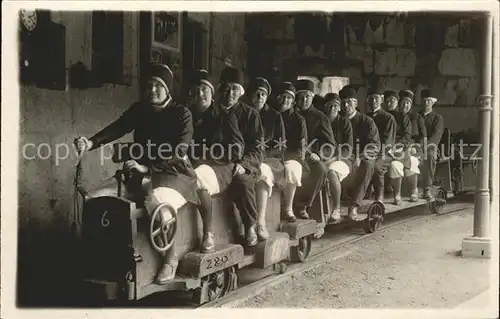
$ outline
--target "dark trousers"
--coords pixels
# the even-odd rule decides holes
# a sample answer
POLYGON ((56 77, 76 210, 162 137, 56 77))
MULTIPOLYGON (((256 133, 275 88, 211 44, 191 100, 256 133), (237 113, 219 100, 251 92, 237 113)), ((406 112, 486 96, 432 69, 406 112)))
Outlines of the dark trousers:
POLYGON ((303 175, 302 182, 302 186, 297 189, 295 197, 295 205, 298 209, 311 207, 314 201, 316 196, 321 190, 325 183, 327 175, 328 170, 325 164, 321 161, 317 162, 308 161, 307 165, 308 169, 307 173, 303 175))
POLYGON ((384 194, 385 178, 385 176, 388 170, 390 164, 392 160, 386 156, 385 158, 378 158, 375 162, 375 167, 373 175, 371 182, 374 188, 375 194, 378 197, 384 194))
POLYGON ((421 183, 423 188, 429 188, 433 185, 436 168, 437 162, 437 151, 434 149, 429 148, 427 151, 427 155, 426 159, 425 156, 421 167, 421 183))
POLYGON ((246 174, 241 174, 233 177, 232 181, 227 190, 228 191, 232 201, 234 202, 240 214, 241 218, 243 222, 247 228, 256 224, 257 216, 257 209, 255 193, 255 181, 253 176, 246 174))
POLYGON ((363 159, 360 163, 360 166, 356 168, 353 164, 353 169, 351 173, 343 180, 342 184, 345 189, 347 195, 351 200, 353 205, 357 206, 361 206, 363 200, 366 192, 371 182, 375 169, 376 161, 374 160, 363 159))

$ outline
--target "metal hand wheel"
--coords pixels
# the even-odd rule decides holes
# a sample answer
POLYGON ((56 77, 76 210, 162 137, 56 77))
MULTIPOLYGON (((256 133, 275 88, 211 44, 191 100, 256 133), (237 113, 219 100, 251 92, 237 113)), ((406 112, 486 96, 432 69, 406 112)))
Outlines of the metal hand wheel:
POLYGON ((161 252, 165 252, 171 247, 174 242, 175 237, 177 230, 177 215, 173 209, 169 209, 172 214, 172 218, 166 221, 164 221, 161 215, 161 211, 163 207, 168 207, 168 204, 164 203, 158 205, 152 215, 150 223, 150 240, 153 247, 156 251, 161 252), (160 245, 157 244, 155 240, 156 236, 160 238, 160 245), (159 221, 160 226, 155 229, 155 224, 158 224, 159 221))

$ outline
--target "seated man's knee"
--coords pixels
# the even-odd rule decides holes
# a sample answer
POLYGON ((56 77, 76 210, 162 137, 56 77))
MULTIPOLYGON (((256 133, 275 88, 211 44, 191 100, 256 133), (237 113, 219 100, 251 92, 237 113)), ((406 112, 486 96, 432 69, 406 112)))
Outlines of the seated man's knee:
POLYGON ((404 176, 404 166, 401 162, 397 161, 393 161, 390 163, 389 176, 389 177, 394 178, 399 178, 404 176))
POLYGON ((339 180, 340 181, 344 180, 350 173, 350 169, 348 165, 345 162, 341 161, 337 161, 330 163, 328 166, 328 176, 330 176, 330 173, 333 172, 339 180))
POLYGON ((172 218, 174 213, 176 213, 178 209, 184 205, 186 201, 182 195, 177 191, 171 188, 164 187, 160 187, 152 190, 152 192, 147 195, 144 204, 147 211, 151 217, 159 207, 160 213, 164 221, 172 218))
POLYGON ((411 176, 416 174, 420 174, 420 167, 419 169, 420 164, 419 160, 415 157, 411 156, 413 157, 410 157, 410 168, 405 169, 405 176, 411 176))
POLYGON ((410 177, 418 174, 408 169, 405 169, 404 172, 404 176, 406 177, 410 177))
POLYGON ((303 169, 301 164, 298 162, 294 160, 289 160, 284 163, 285 178, 287 183, 291 184, 296 185, 299 187, 301 186, 302 174, 303 169))
POLYGON ((356 170, 356 176, 359 176, 359 174, 363 175, 363 176, 371 179, 375 172, 375 160, 364 159, 360 161, 360 165, 359 166, 356 170))
POLYGON ((197 185, 199 189, 206 190, 211 196, 220 192, 220 188, 218 180, 214 170, 208 165, 203 164, 194 169, 197 176, 197 185))
POLYGON ((333 170, 329 170, 327 174, 327 179, 331 181, 331 180, 338 179, 338 174, 333 170))
POLYGON ((376 164, 376 161, 372 159, 362 159, 361 158, 359 167, 368 168, 375 168, 376 164))
POLYGON ((271 189, 274 185, 274 177, 273 173, 271 169, 267 164, 263 163, 260 168, 260 175, 256 182, 257 183, 261 186, 262 186, 262 184, 266 185, 267 187, 271 189))

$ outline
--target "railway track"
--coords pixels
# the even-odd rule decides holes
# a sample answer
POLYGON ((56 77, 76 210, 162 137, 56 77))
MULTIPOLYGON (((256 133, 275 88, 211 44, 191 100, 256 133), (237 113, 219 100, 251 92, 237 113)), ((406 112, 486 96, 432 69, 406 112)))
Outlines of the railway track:
MULTIPOLYGON (((356 231, 352 227, 348 228, 355 234, 343 234, 340 232, 326 232, 322 238, 316 240, 312 248, 312 252, 305 262, 296 264, 292 263, 287 264, 288 268, 286 272, 277 275, 277 271, 265 270, 260 270, 264 275, 252 282, 244 283, 236 290, 229 293, 225 296, 221 298, 197 307, 196 308, 234 307, 276 285, 296 274, 317 267, 325 262, 344 257, 342 253, 332 257, 330 253, 341 248, 346 245, 354 243, 375 236, 379 233, 397 226, 428 217, 430 214, 427 207, 423 209, 419 206, 394 214, 386 215, 385 223, 374 233, 365 234, 361 231, 356 231)), ((452 199, 448 204, 444 206, 439 216, 454 213, 465 210, 473 205, 472 203, 454 203, 452 199)), ((247 271, 243 268, 241 272, 247 271)))

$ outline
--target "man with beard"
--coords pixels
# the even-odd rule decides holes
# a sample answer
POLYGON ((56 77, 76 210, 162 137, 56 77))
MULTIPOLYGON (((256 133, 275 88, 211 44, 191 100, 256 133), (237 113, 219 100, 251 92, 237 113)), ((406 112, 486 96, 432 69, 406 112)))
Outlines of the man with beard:
POLYGON ((212 223, 212 195, 224 192, 232 181, 235 166, 234 161, 240 160, 244 147, 244 141, 238 126, 238 122, 235 115, 226 111, 214 104, 212 98, 215 92, 214 85, 209 81, 207 70, 198 70, 193 77, 190 94, 195 96, 191 109, 193 116, 194 129, 192 146, 190 154, 198 180, 198 197, 200 203, 198 207, 203 221, 203 237, 201 248, 202 253, 215 252, 215 244, 212 223))
POLYGON ((351 123, 349 119, 343 116, 339 115, 341 106, 341 101, 339 95, 335 93, 327 93, 324 98, 324 107, 326 114, 329 118, 332 128, 335 140, 337 143, 337 156, 333 159, 327 162, 328 170, 327 178, 328 178, 333 204, 333 209, 329 217, 329 223, 337 223, 341 221, 340 208, 341 193, 342 193, 341 183, 349 174, 352 169, 353 163, 353 131, 351 123))
POLYGON ((269 83, 265 78, 257 77, 250 84, 249 91, 251 98, 251 106, 259 112, 263 127, 264 138, 261 144, 263 157, 258 178, 256 184, 256 198, 258 213, 257 225, 256 227, 258 239, 262 241, 266 240, 269 236, 265 222, 267 202, 272 192, 272 188, 276 185, 282 189, 284 181, 284 163, 283 154, 284 148, 280 147, 279 143, 286 140, 284 124, 280 113, 276 110, 271 108, 266 104, 267 98, 271 93, 271 87, 269 83))
POLYGON ((219 88, 220 107, 237 118, 239 128, 243 136, 245 147, 241 160, 235 161, 235 166, 233 174, 233 179, 228 189, 229 194, 236 205, 241 216, 245 227, 244 234, 240 233, 240 235, 246 237, 246 244, 250 247, 256 245, 258 241, 256 230, 256 224, 258 215, 255 194, 255 181, 259 174, 262 160, 262 152, 259 144, 263 138, 263 129, 261 120, 258 112, 254 109, 238 100, 244 94, 243 81, 243 74, 239 69, 232 67, 227 67, 221 72, 219 88))
POLYGON ((296 90, 293 84, 289 82, 284 82, 277 97, 278 105, 278 109, 282 117, 286 133, 286 145, 284 155, 285 179, 285 183, 283 191, 284 201, 283 210, 288 222, 295 222, 296 218, 293 211, 293 201, 297 187, 301 187, 302 183, 302 175, 305 155, 303 145, 306 145, 307 137, 307 130, 305 120, 294 108, 296 90))
POLYGON ((370 88, 368 92, 367 107, 368 105, 368 114, 375 122, 379 132, 381 147, 382 148, 376 163, 375 170, 372 180, 372 184, 375 192, 375 196, 378 201, 383 202, 384 198, 384 189, 385 175, 392 160, 393 156, 393 151, 396 134, 396 122, 393 116, 382 109, 384 98, 383 92, 380 87, 370 88))
POLYGON ((312 206, 315 197, 319 192, 323 186, 327 175, 327 168, 322 159, 332 159, 336 145, 330 123, 325 114, 312 106, 312 102, 314 95, 314 85, 312 81, 303 79, 298 81, 296 85, 297 92, 296 97, 297 108, 300 115, 304 117, 306 123, 308 143, 306 151, 305 170, 303 177, 302 185, 296 197, 298 211, 298 217, 302 219, 310 219, 306 209, 312 206))
POLYGON ((423 178, 424 198, 428 199, 431 198, 430 188, 433 184, 434 175, 435 173, 438 154, 438 146, 444 131, 444 122, 442 116, 434 111, 433 108, 435 104, 438 100, 430 89, 424 89, 421 93, 422 101, 423 99, 424 108, 421 114, 423 116, 427 134, 427 141, 424 145, 424 161, 423 165, 424 167, 423 178))
POLYGON ((422 116, 415 112, 411 112, 413 101, 413 92, 409 90, 403 90, 399 92, 400 101, 399 106, 399 111, 407 115, 408 115, 411 125, 411 148, 409 149, 410 163, 410 167, 404 170, 405 181, 407 182, 411 192, 410 201, 414 202, 418 200, 418 190, 417 185, 420 172, 419 166, 420 158, 422 155, 422 148, 427 135, 424 121, 422 116))
MULTIPOLYGON (((193 134, 192 116, 190 111, 185 107, 174 102, 171 93, 173 86, 173 73, 167 65, 155 64, 149 69, 148 94, 148 100, 136 102, 115 121, 89 139, 85 137, 80 137, 75 140, 76 147, 80 153, 96 149, 121 137, 134 130, 134 142, 141 147, 143 157, 129 160, 124 163, 124 170, 126 174, 151 175, 151 188, 146 197, 144 204, 147 211, 151 216, 158 208, 161 213, 162 223, 168 225, 174 213, 187 202, 198 204, 196 191, 197 187, 196 175, 187 156, 187 150, 193 134)), ((165 284, 174 278, 178 264, 178 258, 173 244, 165 253, 162 266, 158 272, 155 281, 159 284, 165 284)))
POLYGON ((357 108, 357 99, 355 90, 352 86, 348 85, 343 87, 339 93, 342 103, 342 109, 343 113, 350 121, 352 126, 354 146, 355 146, 353 171, 349 175, 343 182, 343 185, 349 198, 348 217, 353 220, 357 220, 357 210, 361 205, 364 197, 374 173, 376 159, 380 149, 380 142, 379 133, 376 125, 372 118, 360 112, 357 108))
POLYGON ((408 148, 411 141, 411 123, 408 116, 398 109, 398 93, 392 90, 384 91, 384 101, 386 106, 387 112, 393 116, 396 122, 396 129, 394 153, 394 160, 390 163, 389 175, 394 196, 394 205, 401 205, 401 189, 402 177, 405 176, 413 175, 415 170, 418 170, 418 160, 410 156, 408 148))

